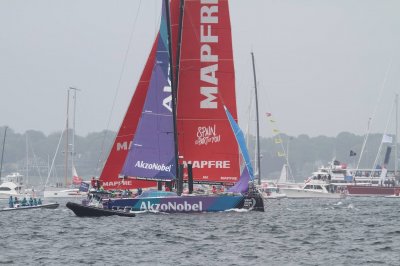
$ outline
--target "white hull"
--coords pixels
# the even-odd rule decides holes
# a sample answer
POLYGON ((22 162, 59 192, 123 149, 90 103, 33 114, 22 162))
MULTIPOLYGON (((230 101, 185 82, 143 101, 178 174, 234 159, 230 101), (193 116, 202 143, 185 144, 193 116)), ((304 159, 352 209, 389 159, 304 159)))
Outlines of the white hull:
POLYGON ((287 198, 287 195, 282 193, 270 193, 272 194, 266 193, 262 193, 262 197, 265 199, 278 199, 287 198))
POLYGON ((22 197, 27 197, 31 195, 31 194, 26 191, 22 186, 10 181, 6 181, 0 185, 0 199, 9 199, 10 196, 19 198, 22 197))
POLYGON ((26 193, 22 194, 18 193, 0 193, 0 199, 9 199, 10 196, 14 197, 13 198, 17 197, 19 199, 24 197, 28 198, 29 197, 35 196, 31 194, 33 193, 26 193))
POLYGON ((86 197, 88 193, 86 192, 80 192, 79 189, 66 189, 62 190, 50 190, 46 191, 45 189, 43 196, 45 198, 77 198, 86 197))
POLYGON ((11 193, 3 192, 1 193, 0 194, 0 199, 9 199, 10 196, 15 197, 20 197, 24 195, 16 193, 11 193))
POLYGON ((332 193, 321 191, 310 190, 306 189, 286 188, 282 188, 280 189, 282 193, 286 194, 287 198, 330 198, 335 199, 344 198, 345 196, 344 194, 336 193, 332 193))

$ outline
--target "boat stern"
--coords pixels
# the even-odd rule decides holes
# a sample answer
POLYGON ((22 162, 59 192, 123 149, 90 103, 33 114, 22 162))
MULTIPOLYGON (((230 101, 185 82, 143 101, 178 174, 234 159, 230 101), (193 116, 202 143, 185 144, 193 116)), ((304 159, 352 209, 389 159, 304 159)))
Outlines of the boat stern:
POLYGON ((253 194, 248 194, 244 196, 242 203, 242 206, 238 207, 241 208, 253 211, 259 211, 264 212, 264 201, 262 195, 259 193, 251 193, 253 194))

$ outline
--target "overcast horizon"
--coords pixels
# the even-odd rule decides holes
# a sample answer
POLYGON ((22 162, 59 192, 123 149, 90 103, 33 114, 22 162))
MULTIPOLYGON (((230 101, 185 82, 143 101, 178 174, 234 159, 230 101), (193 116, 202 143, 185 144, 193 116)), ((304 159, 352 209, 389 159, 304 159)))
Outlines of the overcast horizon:
MULTIPOLYGON (((359 135, 365 134, 369 123, 371 132, 394 134, 395 117, 392 109, 395 94, 400 92, 400 1, 376 0, 313 0, 249 1, 231 0, 230 4, 239 123, 245 132, 249 119, 248 110, 253 93, 253 81, 250 51, 255 53, 259 94, 260 132, 263 137, 272 137, 274 129, 291 136, 306 134, 312 137, 322 135, 334 137, 341 132, 349 132, 359 135), (269 122, 270 117, 276 122, 269 122)), ((8 126, 16 132, 21 134, 30 129, 41 131, 47 135, 65 129, 67 89, 72 86, 81 90, 77 92, 76 121, 76 134, 82 136, 107 129, 117 131, 133 94, 159 26, 160 0, 113 1, 42 0, 28 1, 20 0, 10 1, 0 0, 0 79, 1 83, 0 126, 8 126), (131 32, 132 40, 127 53, 131 32)))

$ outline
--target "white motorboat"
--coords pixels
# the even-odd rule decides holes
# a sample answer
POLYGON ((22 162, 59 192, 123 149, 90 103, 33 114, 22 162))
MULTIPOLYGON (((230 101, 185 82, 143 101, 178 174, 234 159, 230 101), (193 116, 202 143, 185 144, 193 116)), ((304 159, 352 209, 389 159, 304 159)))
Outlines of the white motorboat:
POLYGON ((258 190, 262 195, 264 199, 280 199, 288 197, 285 194, 281 192, 279 187, 278 187, 273 184, 262 182, 261 186, 258 187, 258 190))
POLYGON ((289 198, 332 198, 337 199, 346 197, 346 192, 342 190, 343 188, 334 185, 320 180, 308 180, 302 188, 280 188, 280 191, 285 194, 289 198))
POLYGON ((11 196, 16 197, 27 196, 27 194, 24 188, 23 183, 23 177, 21 174, 17 173, 13 173, 4 177, 4 181, 0 186, 0 199, 7 199, 11 196))
POLYGON ((22 187, 13 182, 5 182, 0 185, 0 199, 7 199, 11 196, 15 197, 16 196, 18 197, 22 195, 21 193, 22 187))

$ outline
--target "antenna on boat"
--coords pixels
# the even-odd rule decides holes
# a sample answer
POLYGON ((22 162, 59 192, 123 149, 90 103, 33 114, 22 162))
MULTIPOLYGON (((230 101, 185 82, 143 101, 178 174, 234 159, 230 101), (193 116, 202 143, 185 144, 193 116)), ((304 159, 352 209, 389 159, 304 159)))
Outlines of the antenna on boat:
POLYGON ((258 102, 257 83, 255 67, 255 63, 254 54, 255 53, 251 52, 252 61, 253 71, 254 82, 255 92, 255 96, 256 116, 256 128, 257 126, 256 135, 257 154, 256 159, 257 168, 258 180, 258 185, 261 185, 261 174, 260 159, 261 159, 260 155, 260 151, 259 132, 259 119, 258 102))

